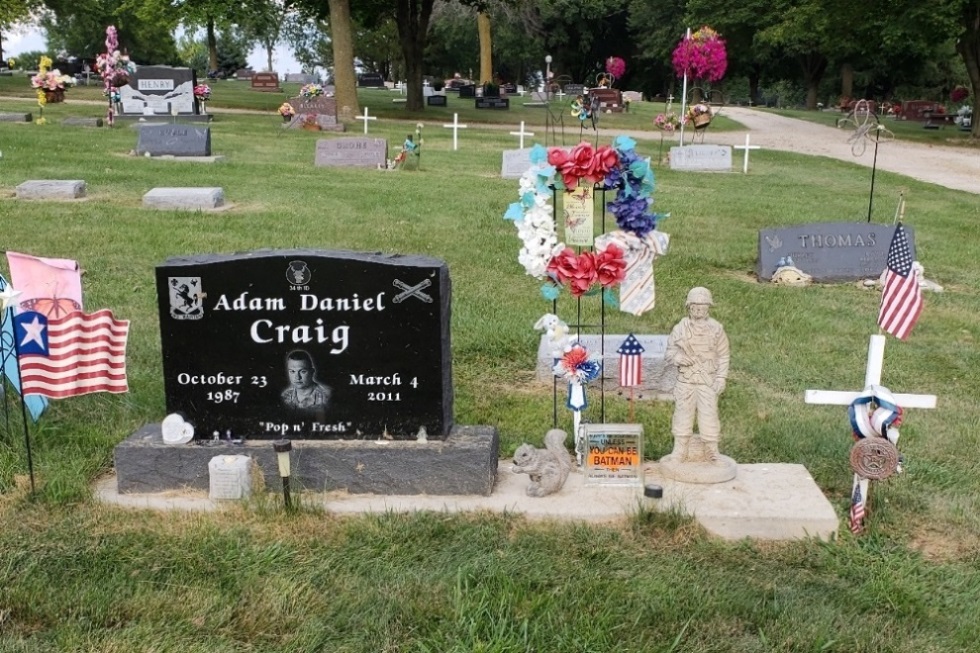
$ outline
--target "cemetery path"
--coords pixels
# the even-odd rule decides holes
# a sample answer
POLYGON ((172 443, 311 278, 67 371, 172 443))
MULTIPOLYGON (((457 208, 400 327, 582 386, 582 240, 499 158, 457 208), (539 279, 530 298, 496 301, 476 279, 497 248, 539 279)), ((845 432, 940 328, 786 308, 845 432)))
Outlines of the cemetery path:
MULTIPOLYGON (((874 142, 867 141, 863 155, 855 157, 849 139, 854 134, 853 130, 839 129, 743 107, 724 107, 720 113, 746 126, 750 135, 750 143, 754 146, 815 156, 824 156, 850 162, 870 168, 874 161, 874 142)), ((877 168, 952 189, 980 194, 980 148, 948 146, 894 140, 880 142, 878 146, 877 168)), ((732 145, 745 145, 746 131, 709 132, 708 140, 713 144, 732 145)), ((743 151, 736 150, 733 154, 733 168, 740 168, 743 160, 743 151)), ((645 133, 639 133, 638 138, 650 137, 645 133)))

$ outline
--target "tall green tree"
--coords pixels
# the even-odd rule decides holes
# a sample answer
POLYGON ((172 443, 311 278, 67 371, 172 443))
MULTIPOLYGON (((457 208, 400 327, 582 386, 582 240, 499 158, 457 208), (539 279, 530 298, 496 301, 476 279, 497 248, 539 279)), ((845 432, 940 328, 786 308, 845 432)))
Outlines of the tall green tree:
POLYGON ((266 71, 273 71, 273 54, 276 46, 283 38, 285 26, 288 22, 293 11, 283 0, 268 0, 250 5, 250 10, 243 13, 238 20, 238 24, 250 41, 257 43, 265 50, 267 62, 266 71))
POLYGON ((14 25, 28 19, 35 4, 32 0, 4 0, 0 5, 0 62, 7 61, 3 54, 3 35, 14 25))
POLYGON ((972 87, 973 109, 972 130, 971 134, 973 138, 980 139, 980 0, 960 0, 959 17, 960 32, 956 42, 956 48, 965 63, 972 87))
POLYGON ((116 25, 118 32, 120 50, 128 53, 134 62, 142 64, 180 64, 173 35, 178 21, 177 15, 164 4, 150 2, 138 5, 125 0, 43 0, 47 9, 40 22, 46 33, 49 49, 53 51, 63 50, 74 56, 92 58, 105 50, 105 30, 108 25, 116 25))

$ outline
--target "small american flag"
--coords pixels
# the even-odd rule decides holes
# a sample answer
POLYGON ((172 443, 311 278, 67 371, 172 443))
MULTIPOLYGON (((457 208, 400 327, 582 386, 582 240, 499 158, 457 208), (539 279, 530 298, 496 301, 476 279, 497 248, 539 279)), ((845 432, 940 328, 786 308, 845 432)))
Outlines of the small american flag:
POLYGON ((913 272, 911 252, 903 225, 899 222, 891 243, 887 258, 887 269, 877 323, 885 331, 902 340, 907 337, 917 321, 923 307, 922 296, 918 275, 913 272))
POLYGON ((621 387, 635 387, 641 385, 642 375, 642 359, 641 355, 645 350, 636 338, 631 332, 616 351, 620 354, 619 369, 619 383, 621 387))
POLYGON ((862 484, 865 482, 856 478, 855 480, 850 513, 850 529, 852 533, 857 534, 863 530, 863 520, 865 516, 865 509, 866 497, 862 490, 862 484))
POLYGON ((20 356, 23 395, 40 395, 51 398, 61 398, 97 392, 124 393, 128 391, 125 358, 129 321, 115 319, 110 310, 101 310, 94 313, 73 312, 63 317, 47 318, 38 312, 25 312, 16 316, 15 320, 20 356))

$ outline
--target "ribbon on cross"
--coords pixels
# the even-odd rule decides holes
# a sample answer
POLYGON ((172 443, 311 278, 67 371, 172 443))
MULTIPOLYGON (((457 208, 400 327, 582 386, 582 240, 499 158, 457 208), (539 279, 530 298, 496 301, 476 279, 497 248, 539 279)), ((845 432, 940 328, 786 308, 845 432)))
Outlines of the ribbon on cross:
POLYGON ((602 235, 596 239, 596 250, 603 250, 610 244, 614 244, 623 250, 626 263, 625 275, 620 287, 620 310, 638 316, 654 308, 655 304, 655 290, 653 265, 656 257, 666 254, 669 243, 669 234, 654 230, 642 237, 630 231, 615 230, 602 235))

